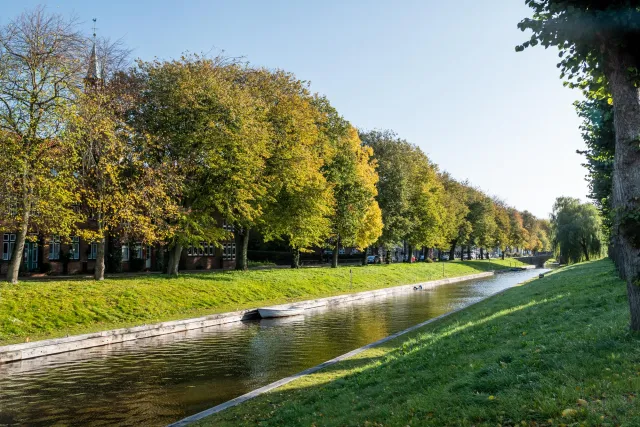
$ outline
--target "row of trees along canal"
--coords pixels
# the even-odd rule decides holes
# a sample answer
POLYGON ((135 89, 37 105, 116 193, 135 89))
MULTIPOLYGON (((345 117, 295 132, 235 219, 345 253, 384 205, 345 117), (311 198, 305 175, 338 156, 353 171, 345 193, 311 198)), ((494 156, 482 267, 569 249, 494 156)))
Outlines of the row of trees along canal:
POLYGON ((329 243, 335 246, 333 265, 337 264, 338 245, 365 248, 373 244, 388 248, 406 240, 412 248, 450 248, 453 259, 455 245, 543 250, 548 244, 548 222, 519 211, 440 171, 419 148, 387 131, 359 132, 322 96, 311 93, 307 84, 286 71, 262 69, 230 58, 187 55, 175 60, 128 63, 128 51, 118 43, 92 39, 82 36, 75 22, 38 8, 21 15, 0 30, 0 123, 2 146, 0 160, 2 211, 0 229, 18 232, 7 276, 16 283, 25 241, 31 233, 73 235, 98 243, 95 279, 104 278, 105 238, 115 234, 147 244, 162 244, 167 250, 167 271, 176 275, 182 248, 206 241, 218 244, 231 237, 220 221, 233 225, 238 243, 238 269, 247 269, 247 247, 250 230, 258 230, 266 240, 282 239, 294 252, 294 266, 298 266, 300 251, 329 243), (95 219, 96 227, 85 227, 89 218, 95 219))
POLYGON ((581 90, 585 98, 575 104, 583 123, 581 129, 587 148, 584 152, 590 180, 591 196, 602 215, 605 230, 609 237, 609 253, 622 277, 626 280, 631 314, 631 329, 640 331, 640 93, 640 0, 544 0, 538 1, 526 0, 525 3, 533 9, 533 17, 520 21, 519 28, 533 32, 531 38, 515 49, 519 51, 540 44, 546 47, 555 46, 559 49, 561 77, 567 86, 581 90))

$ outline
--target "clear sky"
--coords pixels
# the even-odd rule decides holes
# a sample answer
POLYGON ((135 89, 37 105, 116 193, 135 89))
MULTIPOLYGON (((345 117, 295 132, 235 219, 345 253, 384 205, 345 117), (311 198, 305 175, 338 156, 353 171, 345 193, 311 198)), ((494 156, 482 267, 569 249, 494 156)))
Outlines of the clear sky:
POLYGON ((539 47, 517 54, 513 47, 527 38, 515 25, 530 12, 522 0, 463 0, 447 1, 425 0, 187 0, 179 1, 157 0, 0 0, 0 22, 4 23, 26 9, 44 3, 49 10, 80 18, 90 35, 92 18, 97 17, 99 35, 121 39, 134 50, 134 56, 144 59, 177 57, 183 52, 212 52, 244 57, 253 64, 291 71, 312 83, 312 90, 325 94, 345 118, 361 129, 393 129, 398 135, 420 146, 439 167, 522 210, 526 209, 541 217, 547 217, 556 196, 566 195, 586 200, 587 188, 581 156, 574 151, 584 148, 578 127, 580 123, 571 104, 581 95, 562 86, 556 66, 558 52, 539 47))

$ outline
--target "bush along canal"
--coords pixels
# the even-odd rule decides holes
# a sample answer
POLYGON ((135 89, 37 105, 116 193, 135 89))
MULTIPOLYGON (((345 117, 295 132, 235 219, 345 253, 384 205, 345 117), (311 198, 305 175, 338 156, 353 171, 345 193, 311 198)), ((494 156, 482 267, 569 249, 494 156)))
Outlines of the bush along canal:
POLYGON ((131 425, 165 425, 226 401, 429 319, 470 304, 537 275, 543 270, 538 269, 501 274, 490 278, 449 284, 422 291, 410 291, 329 307, 307 310, 304 315, 287 318, 241 322, 184 332, 0 365, 0 424, 131 425))

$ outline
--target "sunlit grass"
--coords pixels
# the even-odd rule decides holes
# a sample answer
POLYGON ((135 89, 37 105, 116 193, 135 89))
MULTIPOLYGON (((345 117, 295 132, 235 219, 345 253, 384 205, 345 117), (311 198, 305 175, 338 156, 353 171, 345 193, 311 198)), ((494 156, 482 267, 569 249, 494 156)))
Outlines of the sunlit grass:
POLYGON ((629 318, 625 286, 616 276, 611 262, 605 260, 568 267, 526 285, 511 289, 500 295, 368 351, 207 419, 199 425, 252 425, 271 426, 294 425, 338 426, 348 425, 421 426, 640 426, 640 337, 628 330, 629 318))
POLYGON ((69 335, 191 317, 255 307, 260 305, 275 304, 406 284, 464 275, 522 264, 514 260, 463 261, 459 262, 400 264, 331 268, 283 269, 241 272, 232 271, 211 273, 186 274, 174 279, 159 274, 107 279, 102 282, 88 280, 24 281, 17 285, 0 282, 0 345, 69 335))

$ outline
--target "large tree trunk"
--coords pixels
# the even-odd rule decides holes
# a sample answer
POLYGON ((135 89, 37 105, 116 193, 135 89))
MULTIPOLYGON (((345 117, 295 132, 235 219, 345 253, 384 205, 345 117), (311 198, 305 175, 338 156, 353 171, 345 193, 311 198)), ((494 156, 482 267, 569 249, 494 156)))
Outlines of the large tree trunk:
POLYGON ((243 229, 239 227, 236 227, 235 236, 236 248, 239 248, 236 258, 236 265, 235 269, 244 271, 248 270, 248 248, 250 228, 243 229))
POLYGON ((7 280, 14 285, 18 283, 19 270, 22 261, 28 228, 29 220, 29 213, 27 208, 25 212, 21 226, 17 235, 7 273, 7 280))
POLYGON ((97 243, 97 247, 95 264, 94 273, 94 279, 99 281, 104 280, 105 268, 106 242, 106 238, 103 232, 101 236, 97 243))
MULTIPOLYGON (((361 266, 366 266, 367 264, 368 247, 363 249, 363 254, 361 262, 362 262, 361 266)), ((373 249, 372 252, 373 254, 373 249)))
POLYGON ((481 260, 484 259, 484 248, 482 247, 480 247, 480 258, 481 260))
POLYGON ((391 262, 391 251, 387 248, 385 248, 386 257, 385 258, 385 262, 386 264, 390 264, 391 262))
POLYGON ((167 268, 167 274, 171 276, 177 277, 179 273, 179 264, 183 247, 180 243, 176 243, 169 249, 169 260, 167 268))
POLYGON ((467 245, 467 260, 471 260, 471 245, 467 245))
POLYGON ((408 257, 407 261, 408 263, 412 263, 413 261, 413 253, 414 249, 413 245, 408 245, 408 257))
POLYGON ((615 212, 614 233, 616 237, 616 256, 619 261, 618 268, 622 276, 626 280, 631 314, 631 329, 638 331, 640 327, 640 222, 636 215, 640 210, 640 151, 638 147, 640 136, 640 100, 638 90, 629 76, 628 67, 638 68, 639 64, 629 55, 624 53, 615 41, 610 41, 605 51, 605 71, 613 98, 614 112, 614 123, 616 138, 612 192, 613 207, 615 212))
POLYGON ((292 248, 292 260, 291 267, 296 269, 299 268, 300 268, 300 250, 296 248, 292 248))
POLYGON ((333 251, 332 258, 331 268, 337 268, 338 266, 338 259, 340 243, 340 238, 338 235, 336 238, 335 246, 333 251))
POLYGON ((455 250, 457 243, 457 239, 452 241, 450 250, 449 251, 449 258, 450 260, 454 260, 455 258, 455 250))

